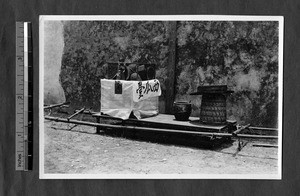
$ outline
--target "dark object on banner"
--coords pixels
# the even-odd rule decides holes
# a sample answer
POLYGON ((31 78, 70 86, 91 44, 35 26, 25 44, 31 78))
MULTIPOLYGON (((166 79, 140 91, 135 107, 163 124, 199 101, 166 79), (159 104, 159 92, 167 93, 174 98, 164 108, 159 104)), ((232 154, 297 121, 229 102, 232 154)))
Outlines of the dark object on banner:
POLYGON ((122 94, 122 83, 119 81, 115 81, 115 94, 122 94))
POLYGON ((155 64, 143 63, 134 63, 114 62, 108 62, 107 65, 107 71, 106 76, 107 74, 107 79, 124 80, 137 81, 141 81, 155 79, 156 73, 156 66, 155 64))
POLYGON ((231 93, 233 93, 233 91, 227 89, 227 85, 214 85, 210 86, 200 86, 197 88, 197 92, 193 93, 190 94, 193 95, 202 95, 202 99, 200 111, 200 121, 201 123, 214 125, 226 124, 227 120, 226 100, 227 96, 231 93))
POLYGON ((187 102, 174 102, 173 107, 174 115, 176 120, 183 121, 188 121, 191 113, 191 104, 187 102))

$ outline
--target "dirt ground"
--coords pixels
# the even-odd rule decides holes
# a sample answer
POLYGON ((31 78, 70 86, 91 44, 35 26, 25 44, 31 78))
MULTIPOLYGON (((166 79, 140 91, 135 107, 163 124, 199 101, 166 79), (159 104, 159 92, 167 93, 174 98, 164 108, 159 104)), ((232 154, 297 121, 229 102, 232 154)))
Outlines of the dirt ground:
POLYGON ((278 148, 254 147, 253 143, 265 143, 268 141, 249 141, 241 151, 237 152, 238 141, 225 144, 213 149, 208 149, 192 146, 173 143, 160 143, 150 142, 146 140, 128 138, 105 134, 95 134, 97 130, 93 127, 83 126, 77 126, 70 130, 68 129, 73 126, 65 123, 53 122, 45 120, 45 127, 44 154, 45 159, 44 166, 46 174, 51 173, 77 173, 92 174, 277 174, 278 168, 278 148))

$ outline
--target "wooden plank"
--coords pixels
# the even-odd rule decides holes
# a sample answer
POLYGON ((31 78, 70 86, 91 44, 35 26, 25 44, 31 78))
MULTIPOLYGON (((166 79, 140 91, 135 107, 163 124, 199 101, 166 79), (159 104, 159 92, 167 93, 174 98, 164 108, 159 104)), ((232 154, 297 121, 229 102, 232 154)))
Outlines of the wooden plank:
MULTIPOLYGON (((214 125, 216 126, 201 124, 198 117, 191 117, 190 116, 189 121, 176 121, 174 115, 163 114, 159 114, 159 115, 147 118, 139 119, 130 119, 124 120, 122 121, 122 125, 130 126, 149 127, 154 128, 175 129, 190 131, 198 131, 211 132, 225 132, 226 128, 230 127, 231 129, 236 123, 236 121, 228 121, 228 125, 214 125)), ((120 121, 121 119, 116 118, 102 115, 100 113, 92 115, 95 117, 98 118, 105 120, 111 119, 118 120, 120 121)))
MULTIPOLYGON (((201 124, 199 120, 199 117, 191 117, 190 116, 189 121, 179 121, 175 119, 174 115, 163 114, 159 114, 159 115, 152 117, 142 119, 138 120, 134 119, 129 119, 125 121, 129 121, 147 122, 152 123, 157 123, 161 125, 163 124, 170 125, 176 125, 184 127, 191 127, 202 128, 207 129, 220 130, 226 127, 228 125, 209 125, 201 124)), ((234 120, 233 122, 235 122, 234 120)))
MULTIPOLYGON (((123 120, 118 118, 102 115, 99 113, 97 113, 92 116, 101 119, 102 124, 103 123, 116 124, 131 125, 143 127, 163 128, 170 129, 178 129, 190 131, 195 131, 218 132, 228 132, 228 129, 233 129, 237 122, 234 120, 227 120, 228 126, 220 125, 214 126, 201 124, 198 117, 190 117, 189 120, 191 121, 176 121, 173 115, 164 114, 160 114, 156 116, 142 119, 138 120, 139 119, 133 119, 123 120), (115 123, 108 123, 112 121, 115 123)), ((250 131, 246 129, 242 130, 243 134, 257 135, 258 136, 262 135, 267 136, 278 136, 278 131, 272 131, 274 130, 267 131, 268 128, 258 127, 254 127, 256 128, 250 131)), ((248 127, 251 128, 253 127, 248 127)))
POLYGON ((165 113, 170 114, 172 114, 172 110, 173 104, 175 97, 175 79, 176 59, 176 35, 177 22, 175 21, 170 21, 169 24, 170 31, 169 38, 169 53, 167 71, 168 69, 168 74, 166 80, 166 87, 165 98, 166 102, 165 107, 165 113))
POLYGON ((117 125, 107 124, 88 122, 89 121, 69 120, 64 118, 48 116, 44 116, 46 120, 50 120, 58 122, 70 123, 74 124, 83 125, 89 126, 98 127, 105 130, 113 129, 118 130, 138 131, 164 132, 173 133, 192 134, 206 136, 213 136, 226 137, 230 137, 233 135, 229 133, 204 132, 190 131, 171 129, 154 128, 146 127, 131 126, 117 125))

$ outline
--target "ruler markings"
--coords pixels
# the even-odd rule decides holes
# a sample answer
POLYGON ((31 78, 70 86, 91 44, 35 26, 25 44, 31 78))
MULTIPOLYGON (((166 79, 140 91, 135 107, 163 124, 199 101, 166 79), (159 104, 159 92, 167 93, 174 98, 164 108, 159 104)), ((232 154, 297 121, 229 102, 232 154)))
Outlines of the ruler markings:
POLYGON ((16 82, 19 85, 16 85, 16 134, 16 170, 24 170, 24 163, 23 165, 24 153, 23 139, 24 131, 24 119, 23 117, 24 113, 23 109, 24 101, 24 95, 23 80, 24 75, 23 70, 24 63, 23 61, 24 57, 24 53, 23 53, 21 48, 25 47, 24 46, 24 41, 23 43, 24 36, 23 31, 20 31, 20 29, 23 29, 23 23, 21 23, 17 22, 16 25, 19 26, 16 30, 16 75, 17 73, 16 82))
POLYGON ((33 78, 32 73, 32 41, 31 36, 32 32, 31 27, 31 23, 23 22, 17 22, 16 25, 16 90, 16 170, 26 171, 32 168, 32 109, 32 79, 33 78))

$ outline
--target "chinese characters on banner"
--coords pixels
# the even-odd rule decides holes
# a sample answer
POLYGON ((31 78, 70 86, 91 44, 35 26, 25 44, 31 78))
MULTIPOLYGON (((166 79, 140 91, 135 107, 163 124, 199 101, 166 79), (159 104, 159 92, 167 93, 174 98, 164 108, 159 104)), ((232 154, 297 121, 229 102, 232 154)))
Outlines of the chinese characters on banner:
POLYGON ((138 102, 145 99, 152 97, 159 96, 161 95, 161 91, 160 84, 158 80, 154 79, 155 80, 152 80, 136 82, 133 83, 133 100, 134 102, 138 102))

